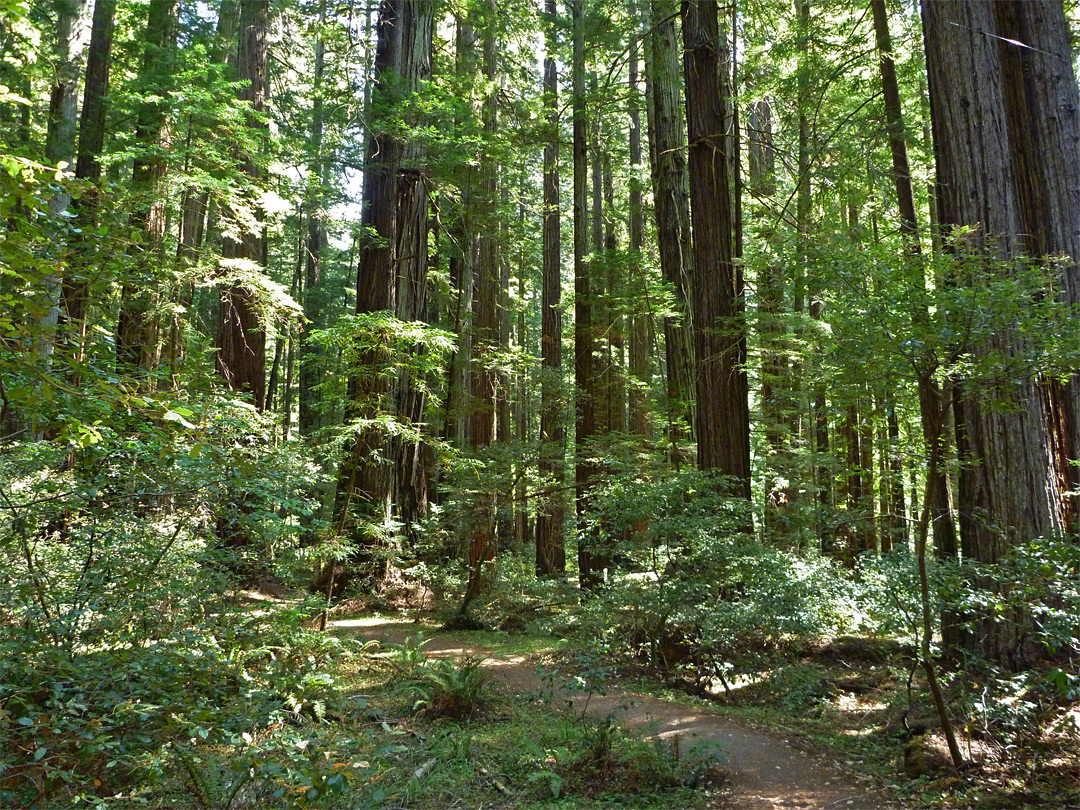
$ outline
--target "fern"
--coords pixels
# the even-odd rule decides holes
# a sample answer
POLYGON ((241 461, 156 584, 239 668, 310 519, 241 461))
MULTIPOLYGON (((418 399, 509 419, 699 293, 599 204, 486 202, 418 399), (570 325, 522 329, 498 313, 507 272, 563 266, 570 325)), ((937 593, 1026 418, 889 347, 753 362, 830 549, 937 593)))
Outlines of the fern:
POLYGON ((486 703, 487 696, 488 674, 482 668, 484 658, 476 656, 464 656, 459 659, 440 659, 428 661, 414 669, 412 678, 402 683, 401 687, 418 695, 413 709, 428 711, 435 716, 459 719, 469 717, 486 703))
POLYGON ((210 752, 196 753, 186 746, 175 746, 176 755, 187 777, 199 805, 206 810, 229 810, 239 792, 251 778, 251 770, 243 771, 230 786, 221 779, 226 767, 224 760, 210 752))
POLYGON ((176 750, 177 757, 187 776, 197 801, 204 810, 228 810, 224 803, 225 789, 221 779, 222 765, 220 758, 210 753, 196 754, 186 747, 178 746, 176 750))

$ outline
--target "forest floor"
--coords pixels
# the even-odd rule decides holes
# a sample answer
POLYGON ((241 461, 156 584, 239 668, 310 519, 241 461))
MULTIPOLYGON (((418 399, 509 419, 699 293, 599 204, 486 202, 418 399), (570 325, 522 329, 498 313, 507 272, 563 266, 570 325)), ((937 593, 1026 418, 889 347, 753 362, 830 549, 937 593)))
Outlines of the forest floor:
MULTIPOLYGON (((563 690, 555 697, 572 712, 585 714, 598 721, 610 716, 619 726, 665 744, 669 750, 712 749, 723 766, 727 788, 707 802, 707 806, 728 810, 831 809, 885 810, 896 806, 881 789, 869 786, 837 768, 829 753, 807 747, 805 740, 795 742, 691 702, 652 696, 629 684, 609 680, 602 688, 603 693, 563 690)), ((528 650, 504 652, 490 642, 490 634, 448 633, 425 628, 423 651, 430 657, 482 656, 484 668, 502 691, 528 701, 545 692, 552 693, 552 663, 550 658, 528 650)), ((390 645, 401 645, 415 636, 422 626, 393 619, 351 619, 333 621, 335 631, 390 645)))

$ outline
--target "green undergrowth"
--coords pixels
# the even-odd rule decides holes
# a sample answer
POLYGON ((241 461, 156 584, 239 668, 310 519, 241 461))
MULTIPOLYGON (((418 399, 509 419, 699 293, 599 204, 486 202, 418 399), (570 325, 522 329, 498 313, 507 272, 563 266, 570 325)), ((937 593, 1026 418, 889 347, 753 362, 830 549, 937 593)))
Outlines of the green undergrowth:
MULTIPOLYGON (((375 645, 355 633, 325 634, 303 629, 314 617, 311 606, 281 604, 217 614, 172 643, 84 654, 71 661, 36 661, 21 668, 22 687, 8 685, 0 726, 4 737, 3 806, 53 809, 87 807, 97 810, 246 810, 427 808, 636 807, 704 808, 712 805, 724 777, 715 751, 675 751, 619 729, 612 721, 567 712, 557 699, 518 695, 494 686, 480 656, 428 656, 420 632, 398 645, 375 645)), ((549 640, 522 638, 499 651, 549 650, 549 640)), ((504 635, 463 633, 456 640, 498 648, 504 635)), ((591 676, 571 680, 589 690, 602 688, 591 676)))

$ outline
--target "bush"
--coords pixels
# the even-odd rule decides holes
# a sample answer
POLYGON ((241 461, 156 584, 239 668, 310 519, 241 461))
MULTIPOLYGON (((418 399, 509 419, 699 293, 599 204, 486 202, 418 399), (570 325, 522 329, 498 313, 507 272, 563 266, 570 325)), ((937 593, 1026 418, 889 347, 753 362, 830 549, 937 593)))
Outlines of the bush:
POLYGON ((610 535, 625 538, 618 546, 618 567, 611 570, 608 585, 586 607, 586 625, 610 651, 637 657, 668 669, 682 669, 702 681, 762 668, 773 657, 795 647, 800 640, 880 627, 892 608, 881 599, 868 599, 879 583, 870 577, 864 587, 853 583, 850 574, 831 560, 770 547, 743 530, 748 521, 745 502, 720 495, 716 480, 697 472, 677 474, 658 481, 615 479, 593 513, 593 524, 610 535))
POLYGON ((429 659, 411 669, 410 677, 398 686, 415 698, 413 710, 422 709, 434 717, 458 720, 467 720, 487 704, 489 675, 483 669, 484 657, 466 655, 456 659, 429 659))

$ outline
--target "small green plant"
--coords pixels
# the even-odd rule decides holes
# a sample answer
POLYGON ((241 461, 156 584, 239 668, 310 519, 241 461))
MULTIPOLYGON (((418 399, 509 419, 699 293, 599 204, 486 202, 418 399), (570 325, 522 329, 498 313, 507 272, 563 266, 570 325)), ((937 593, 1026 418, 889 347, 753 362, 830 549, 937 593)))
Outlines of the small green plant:
POLYGON ((210 751, 193 749, 186 746, 175 746, 176 758, 184 773, 192 794, 204 810, 229 810, 243 787, 250 781, 253 771, 249 768, 231 768, 236 772, 231 780, 226 780, 225 775, 229 768, 223 759, 210 751))
POLYGON ((436 717, 459 720, 468 719, 487 703, 489 678, 483 667, 484 658, 477 656, 466 655, 458 659, 440 659, 430 660, 413 669, 413 677, 401 684, 401 688, 411 692, 415 697, 414 709, 423 710, 436 717))
POLYGON ((423 648, 429 640, 424 638, 424 634, 421 630, 415 637, 407 637, 401 645, 393 647, 389 662, 395 671, 395 679, 407 680, 413 678, 418 671, 426 665, 428 660, 423 648))

